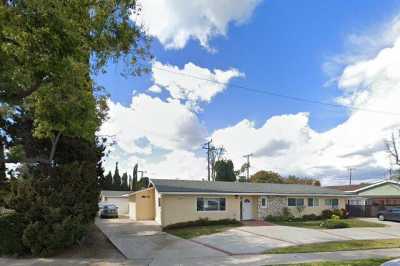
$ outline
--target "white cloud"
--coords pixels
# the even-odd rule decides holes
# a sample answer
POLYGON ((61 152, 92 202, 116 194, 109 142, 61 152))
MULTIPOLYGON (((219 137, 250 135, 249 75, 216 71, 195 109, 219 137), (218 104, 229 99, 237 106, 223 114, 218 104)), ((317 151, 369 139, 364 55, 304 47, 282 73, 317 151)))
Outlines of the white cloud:
POLYGON ((212 50, 209 46, 209 41, 212 37, 220 35, 225 36, 231 23, 239 24, 245 22, 251 15, 260 0, 243 0, 239 1, 223 0, 214 1, 212 0, 190 1, 174 0, 142 0, 138 3, 141 8, 140 14, 132 16, 132 19, 145 27, 150 35, 157 37, 162 44, 167 48, 171 48, 176 49, 183 48, 190 39, 197 39, 203 47, 212 50))
POLYGON ((148 90, 150 92, 156 93, 160 93, 162 92, 162 88, 160 88, 160 87, 156 85, 152 85, 148 90))
POLYGON ((199 106, 200 102, 210 102, 214 96, 226 89, 228 81, 236 77, 243 77, 244 74, 233 68, 226 70, 215 69, 211 71, 209 69, 200 67, 190 62, 184 65, 185 66, 181 69, 176 66, 169 65, 165 65, 159 62, 154 62, 152 70, 155 84, 162 87, 168 91, 173 99, 176 99, 184 102, 184 104, 194 110, 199 110, 199 106))
POLYGON ((130 107, 125 107, 120 104, 109 101, 109 119, 102 127, 100 134, 103 135, 115 136, 114 141, 125 151, 129 153, 147 154, 151 153, 150 145, 166 149, 172 150, 176 149, 191 150, 200 145, 206 135, 206 131, 203 125, 199 121, 196 115, 178 102, 173 100, 166 102, 158 98, 149 96, 145 94, 138 94, 132 98, 132 102, 130 107), (145 137, 151 143, 144 147, 136 142, 145 137))

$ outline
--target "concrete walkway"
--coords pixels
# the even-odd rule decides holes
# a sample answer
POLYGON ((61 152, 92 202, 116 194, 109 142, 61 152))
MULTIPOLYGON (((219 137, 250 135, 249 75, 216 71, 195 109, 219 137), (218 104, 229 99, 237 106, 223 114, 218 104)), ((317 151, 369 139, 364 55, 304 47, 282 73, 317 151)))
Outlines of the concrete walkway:
POLYGON ((201 244, 191 241, 182 239, 166 233, 161 232, 160 226, 153 221, 135 221, 128 219, 121 218, 119 219, 97 219, 96 224, 117 248, 124 254, 127 259, 131 259, 139 263, 148 264, 155 259, 162 261, 169 258, 193 259, 197 258, 218 257, 228 256, 227 254, 215 248, 211 248, 201 244))
POLYGON ((146 265, 153 266, 192 266, 209 265, 213 266, 226 265, 245 266, 249 265, 256 266, 266 265, 287 264, 326 261, 336 261, 362 259, 390 257, 398 257, 400 253, 400 248, 394 249, 382 249, 358 251, 325 252, 311 253, 280 254, 262 255, 248 255, 226 256, 212 257, 192 258, 188 258, 177 256, 160 257, 150 261, 146 262, 138 260, 102 260, 80 259, 26 259, 0 258, 0 265, 17 266, 142 266, 146 265))
MULTIPOLYGON (((237 228, 230 229, 224 232, 210 235, 206 235, 197 237, 191 240, 219 250, 231 255, 240 255, 259 254, 267 250, 275 248, 299 245, 304 244, 319 243, 335 241, 362 240, 391 239, 400 238, 400 223, 390 222, 384 222, 388 227, 331 229, 327 230, 319 229, 310 229, 297 227, 283 226, 244 226, 237 228)), ((378 222, 376 219, 372 221, 378 222)))

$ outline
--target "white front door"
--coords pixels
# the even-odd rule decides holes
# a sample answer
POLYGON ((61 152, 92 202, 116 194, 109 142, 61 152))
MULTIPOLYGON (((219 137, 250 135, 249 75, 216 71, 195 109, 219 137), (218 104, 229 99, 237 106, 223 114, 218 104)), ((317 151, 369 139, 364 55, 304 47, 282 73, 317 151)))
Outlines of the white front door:
POLYGON ((249 220, 253 218, 252 215, 252 199, 250 198, 244 198, 242 201, 242 220, 249 220))

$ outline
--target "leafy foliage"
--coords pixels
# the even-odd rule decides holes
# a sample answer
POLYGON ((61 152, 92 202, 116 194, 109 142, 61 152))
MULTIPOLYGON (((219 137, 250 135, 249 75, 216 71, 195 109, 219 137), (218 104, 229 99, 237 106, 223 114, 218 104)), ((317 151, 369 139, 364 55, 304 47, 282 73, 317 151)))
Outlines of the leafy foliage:
POLYGON ((0 255, 21 255, 26 253, 27 249, 24 245, 22 241, 22 237, 25 226, 25 222, 22 217, 16 214, 8 214, 6 215, 0 215, 0 255))
POLYGON ((284 177, 277 173, 272 171, 268 171, 262 170, 256 173, 250 177, 250 182, 257 183, 268 183, 289 184, 295 184, 312 185, 319 186, 321 185, 319 180, 311 178, 305 178, 297 177, 293 175, 289 175, 288 177, 284 177))
POLYGON ((216 175, 215 181, 228 181, 232 182, 236 181, 236 175, 235 175, 233 162, 230 160, 219 160, 215 162, 215 166, 214 167, 216 175))

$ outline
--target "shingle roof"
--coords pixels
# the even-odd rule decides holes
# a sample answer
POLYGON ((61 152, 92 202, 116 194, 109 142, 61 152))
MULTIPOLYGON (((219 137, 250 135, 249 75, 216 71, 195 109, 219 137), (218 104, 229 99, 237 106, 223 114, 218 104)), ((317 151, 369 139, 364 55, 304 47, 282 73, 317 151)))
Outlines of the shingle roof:
POLYGON ((101 193, 103 196, 108 197, 120 197, 131 192, 132 191, 118 191, 106 190, 102 190, 101 193))
POLYGON ((343 195, 347 195, 349 194, 342 191, 326 188, 316 186, 306 185, 284 184, 260 183, 246 183, 224 182, 219 181, 215 182, 202 181, 182 180, 160 179, 151 179, 151 181, 160 193, 186 193, 190 194, 190 192, 195 193, 254 193, 267 194, 290 195, 343 195))
POLYGON ((370 183, 362 183, 364 184, 350 185, 334 186, 326 186, 326 188, 334 189, 344 191, 348 191, 348 192, 357 190, 364 187, 371 185, 370 183))

